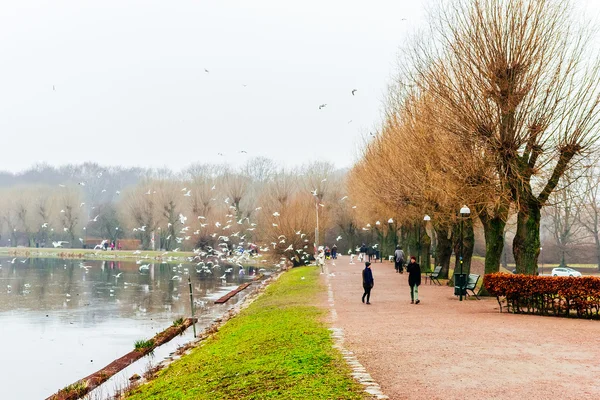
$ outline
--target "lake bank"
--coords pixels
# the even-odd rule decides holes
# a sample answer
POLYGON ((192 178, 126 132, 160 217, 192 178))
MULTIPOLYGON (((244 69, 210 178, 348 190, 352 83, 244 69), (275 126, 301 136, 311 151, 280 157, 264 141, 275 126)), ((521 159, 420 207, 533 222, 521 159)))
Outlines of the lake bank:
POLYGON ((284 398, 305 399, 324 398, 347 399, 362 399, 366 397, 361 386, 352 379, 350 371, 339 352, 334 349, 331 334, 324 321, 325 311, 318 307, 318 296, 324 289, 319 280, 319 271, 314 267, 301 267, 290 270, 266 288, 265 292, 237 316, 231 319, 201 345, 159 373, 155 379, 133 390, 127 398, 137 400, 161 398, 206 399, 256 398, 258 393, 263 398, 284 398))

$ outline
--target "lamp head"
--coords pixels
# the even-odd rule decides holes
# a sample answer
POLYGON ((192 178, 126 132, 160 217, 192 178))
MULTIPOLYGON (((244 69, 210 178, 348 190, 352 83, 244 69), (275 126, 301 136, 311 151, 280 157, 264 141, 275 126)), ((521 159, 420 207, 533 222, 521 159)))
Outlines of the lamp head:
POLYGON ((391 218, 387 221, 389 224, 394 223, 394 220, 391 218))
POLYGON ((470 209, 465 204, 459 211, 462 216, 466 216, 470 215, 470 209))
POLYGON ((432 218, 428 215, 425 215, 423 219, 425 221, 430 221, 431 219, 432 218))
POLYGON ((374 223, 378 226, 381 225, 380 221, 376 221, 376 223, 374 223))

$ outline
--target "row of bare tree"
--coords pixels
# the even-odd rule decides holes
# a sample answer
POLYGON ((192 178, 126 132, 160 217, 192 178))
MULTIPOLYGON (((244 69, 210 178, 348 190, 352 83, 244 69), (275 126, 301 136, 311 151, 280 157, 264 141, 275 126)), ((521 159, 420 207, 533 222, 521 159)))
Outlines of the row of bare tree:
POLYGON ((431 31, 415 39, 403 52, 399 76, 390 89, 384 122, 376 137, 365 145, 362 157, 350 173, 349 190, 366 214, 394 215, 401 226, 400 233, 414 243, 424 243, 421 250, 425 252, 429 239, 423 226, 424 213, 431 216, 438 261, 447 276, 451 251, 462 251, 467 270, 473 246, 473 224, 477 221, 483 227, 486 244, 485 273, 498 272, 504 245, 505 226, 511 215, 516 214, 516 228, 512 247, 518 273, 537 273, 542 211, 551 201, 560 186, 569 187, 569 177, 590 174, 590 157, 597 149, 600 96, 600 63, 589 26, 574 12, 572 2, 565 0, 458 0, 441 3, 430 18, 431 31), (464 203, 472 209, 469 218, 457 214, 464 203))
MULTIPOLYGON (((223 165, 197 164, 178 174, 171 173, 153 174, 142 178, 134 185, 111 187, 115 194, 113 201, 88 194, 91 179, 76 183, 68 182, 51 185, 21 185, 0 189, 0 234, 13 246, 50 245, 51 241, 66 240, 70 247, 81 247, 87 238, 104 239, 137 238, 144 249, 156 248, 189 250, 193 248, 215 246, 225 238, 233 243, 257 244, 278 258, 285 257, 297 264, 303 264, 313 252, 317 214, 319 219, 320 243, 331 246, 336 243, 345 249, 354 248, 366 234, 358 228, 355 211, 346 194, 346 173, 325 162, 316 162, 290 170, 282 169, 271 160, 256 157, 240 168, 233 168, 223 165)), ((99 179, 103 174, 96 170, 92 176, 99 179)), ((102 195, 108 190, 99 186, 98 193, 102 195)))

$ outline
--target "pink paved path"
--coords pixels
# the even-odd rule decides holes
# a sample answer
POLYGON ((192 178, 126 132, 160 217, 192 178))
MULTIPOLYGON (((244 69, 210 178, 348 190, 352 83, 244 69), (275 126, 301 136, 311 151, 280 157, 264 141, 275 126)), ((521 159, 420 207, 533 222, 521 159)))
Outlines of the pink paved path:
POLYGON ((324 306, 335 309, 330 318, 331 327, 344 329, 344 348, 354 352, 358 359, 390 399, 600 399, 600 321, 591 321, 499 313, 496 299, 471 300, 460 302, 454 297, 452 288, 421 284, 419 296, 423 303, 411 306, 406 274, 396 274, 392 263, 385 262, 372 264, 375 283, 370 305, 362 304, 361 264, 350 265, 348 256, 328 261, 326 268, 331 275, 323 275, 324 282, 329 284, 333 293, 333 306, 324 301, 324 306))

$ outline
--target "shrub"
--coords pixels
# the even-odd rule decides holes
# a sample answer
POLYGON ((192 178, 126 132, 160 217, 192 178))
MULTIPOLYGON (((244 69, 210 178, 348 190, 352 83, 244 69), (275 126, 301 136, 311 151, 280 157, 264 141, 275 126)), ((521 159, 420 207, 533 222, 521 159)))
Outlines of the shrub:
POLYGON ((554 277, 523 275, 516 275, 503 273, 487 274, 483 282, 490 295, 496 296, 502 312, 502 302, 506 304, 506 311, 516 313, 526 313, 542 315, 567 316, 576 316, 580 318, 589 318, 600 319, 600 277, 554 277))

